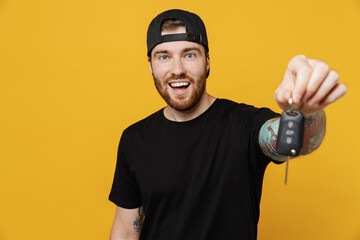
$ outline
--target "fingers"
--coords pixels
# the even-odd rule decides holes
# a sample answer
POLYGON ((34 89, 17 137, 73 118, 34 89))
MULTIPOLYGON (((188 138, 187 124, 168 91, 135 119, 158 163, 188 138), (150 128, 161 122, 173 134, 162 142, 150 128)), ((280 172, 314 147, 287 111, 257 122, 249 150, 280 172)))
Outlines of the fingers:
POLYGON ((319 104, 322 107, 324 107, 334 102, 343 96, 347 91, 347 86, 343 83, 337 83, 336 85, 331 91, 319 104))
POLYGON ((295 76, 296 77, 295 84, 292 96, 293 100, 295 104, 299 103, 302 99, 306 91, 308 84, 309 81, 313 71, 308 59, 303 55, 301 55, 294 57, 289 63, 288 68, 295 76))
POLYGON ((290 61, 283 80, 279 87, 275 92, 275 99, 280 107, 283 109, 288 109, 288 100, 292 96, 294 107, 304 112, 311 113, 323 108, 329 104, 334 102, 340 98, 346 93, 347 89, 346 85, 338 82, 339 80, 339 74, 335 71, 330 69, 328 65, 322 61, 319 60, 309 59, 303 55, 300 55, 295 57, 290 61))
POLYGON ((312 97, 317 90, 323 82, 326 77, 329 73, 330 69, 328 65, 322 61, 309 59, 309 64, 312 66, 313 70, 312 75, 308 83, 305 94, 303 100, 305 102, 311 97, 312 97))
POLYGON ((308 100, 308 104, 311 106, 312 106, 318 103, 322 102, 322 101, 332 90, 338 83, 339 77, 338 73, 332 70, 331 70, 324 80, 322 81, 321 85, 317 88, 315 94, 308 100))

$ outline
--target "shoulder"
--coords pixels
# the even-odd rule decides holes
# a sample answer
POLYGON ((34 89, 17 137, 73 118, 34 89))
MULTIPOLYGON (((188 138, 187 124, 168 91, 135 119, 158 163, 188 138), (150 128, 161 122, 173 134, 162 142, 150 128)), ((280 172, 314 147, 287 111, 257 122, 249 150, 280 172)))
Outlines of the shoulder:
POLYGON ((238 124, 240 128, 244 130, 247 129, 259 129, 264 123, 270 119, 275 118, 280 116, 279 114, 266 107, 255 107, 255 106, 243 103, 238 103, 230 100, 224 99, 219 99, 219 104, 223 110, 223 116, 228 116, 233 122, 238 124))
POLYGON ((230 111, 245 111, 250 110, 255 107, 254 106, 243 103, 239 103, 228 99, 219 98, 218 100, 217 98, 217 104, 219 108, 224 109, 230 111))
POLYGON ((150 129, 154 129, 154 127, 161 125, 163 114, 162 115, 163 108, 156 112, 134 123, 129 126, 123 131, 123 135, 127 136, 136 135, 142 132, 146 131, 150 129))
POLYGON ((239 114, 243 116, 249 116, 249 117, 257 115, 267 114, 267 113, 272 115, 277 114, 268 108, 264 107, 256 107, 253 105, 248 104, 244 103, 239 103, 231 100, 225 99, 218 99, 220 107, 234 113, 239 114))

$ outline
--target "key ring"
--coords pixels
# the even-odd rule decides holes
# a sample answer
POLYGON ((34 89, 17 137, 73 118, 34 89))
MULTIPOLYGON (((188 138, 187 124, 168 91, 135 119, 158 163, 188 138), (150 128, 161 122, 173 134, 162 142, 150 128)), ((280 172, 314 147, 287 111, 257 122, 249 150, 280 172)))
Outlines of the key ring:
POLYGON ((292 109, 293 105, 293 101, 291 96, 288 101, 289 105, 289 109, 292 113, 293 107, 292 109))

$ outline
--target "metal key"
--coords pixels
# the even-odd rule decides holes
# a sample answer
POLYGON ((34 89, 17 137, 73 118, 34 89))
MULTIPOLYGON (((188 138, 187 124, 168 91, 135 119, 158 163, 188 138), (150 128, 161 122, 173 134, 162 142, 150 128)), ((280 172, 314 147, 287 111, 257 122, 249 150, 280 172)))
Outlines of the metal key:
POLYGON ((279 128, 276 148, 277 152, 283 155, 289 156, 286 162, 285 185, 287 184, 288 168, 290 156, 295 156, 299 155, 302 145, 303 139, 304 121, 304 117, 302 113, 296 110, 292 109, 292 97, 289 100, 289 107, 290 109, 283 112, 280 119, 280 123, 279 128))

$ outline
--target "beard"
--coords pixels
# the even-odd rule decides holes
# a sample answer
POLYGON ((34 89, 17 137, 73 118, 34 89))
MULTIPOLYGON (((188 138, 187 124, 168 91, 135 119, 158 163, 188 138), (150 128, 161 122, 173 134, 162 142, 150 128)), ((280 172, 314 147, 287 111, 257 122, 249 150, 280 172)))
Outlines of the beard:
POLYGON ((198 79, 196 80, 186 74, 182 74, 177 76, 174 75, 163 81, 153 75, 154 82, 157 90, 161 96, 170 107, 176 110, 181 111, 187 111, 191 109, 198 104, 204 93, 206 88, 207 72, 205 68, 204 71, 198 79), (194 88, 191 92, 190 96, 178 97, 172 97, 169 92, 171 88, 168 83, 172 80, 186 80, 190 82, 190 87, 194 88))

